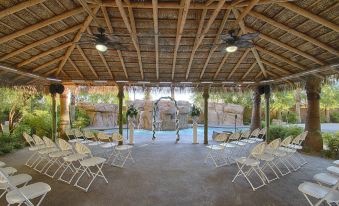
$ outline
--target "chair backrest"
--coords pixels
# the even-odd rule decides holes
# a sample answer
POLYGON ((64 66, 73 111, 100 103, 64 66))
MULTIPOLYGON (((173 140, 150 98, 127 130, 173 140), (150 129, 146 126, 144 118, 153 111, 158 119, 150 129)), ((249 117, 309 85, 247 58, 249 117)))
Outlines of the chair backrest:
POLYGON ((249 138, 251 133, 250 130, 248 130, 246 131, 241 134, 241 138, 248 139, 249 138))
POLYGON ((228 139, 230 141, 234 141, 239 140, 240 136, 241 136, 240 133, 236 132, 236 133, 231 134, 228 139))
POLYGON ((269 143, 266 147, 266 149, 270 150, 274 150, 278 148, 279 147, 281 142, 280 138, 279 138, 277 139, 276 139, 269 143))
POLYGON ((268 128, 262 128, 259 132, 258 134, 260 135, 264 135, 262 136, 266 135, 267 129, 268 128))
POLYGON ((227 140, 227 136, 226 133, 221 133, 219 134, 214 137, 214 141, 219 142, 225 142, 227 140))
POLYGON ((300 134, 294 138, 291 142, 291 144, 298 145, 299 145, 299 144, 301 140, 301 134, 300 134))
POLYGON ((31 147, 35 145, 34 139, 29 135, 25 132, 23 132, 23 136, 25 140, 31 147))
POLYGON ((69 137, 74 135, 74 131, 71 129, 66 129, 64 130, 67 137, 69 138, 71 138, 69 137))
POLYGON ((258 137, 260 130, 260 128, 256 128, 258 129, 253 130, 251 134, 251 137, 258 137))
POLYGON ((77 153, 85 155, 92 155, 92 153, 90 149, 88 147, 81 143, 77 142, 76 141, 75 147, 75 151, 76 149, 77 153))
POLYGON ((95 139, 95 136, 93 132, 89 130, 85 130, 87 131, 84 131, 84 134, 87 139, 95 139))
POLYGON ((111 141, 110 136, 107 134, 101 132, 97 134, 98 139, 100 140, 111 141))
POLYGON ((308 134, 308 131, 304 131, 301 135, 301 141, 304 141, 306 138, 308 134))
POLYGON ((72 145, 68 143, 68 142, 63 139, 59 138, 58 140, 59 146, 62 151, 65 151, 72 150, 72 145))
POLYGON ((281 142, 280 146, 285 147, 287 147, 291 142, 293 138, 293 136, 289 136, 287 137, 281 141, 281 142))
POLYGON ((117 133, 113 133, 112 136, 112 140, 117 142, 124 141, 124 138, 121 134, 117 133))
POLYGON ((78 138, 83 137, 83 133, 79 130, 81 129, 75 129, 74 132, 75 137, 78 138))
POLYGON ((40 137, 34 134, 33 133, 32 137, 36 145, 44 145, 45 143, 40 137))
POLYGON ((266 142, 261 142, 263 143, 260 143, 255 146, 254 147, 251 151, 250 154, 250 156, 257 157, 263 154, 265 150, 266 146, 266 142))
POLYGON ((54 142, 50 139, 45 136, 43 136, 43 141, 44 141, 46 146, 49 147, 55 147, 56 146, 54 142))

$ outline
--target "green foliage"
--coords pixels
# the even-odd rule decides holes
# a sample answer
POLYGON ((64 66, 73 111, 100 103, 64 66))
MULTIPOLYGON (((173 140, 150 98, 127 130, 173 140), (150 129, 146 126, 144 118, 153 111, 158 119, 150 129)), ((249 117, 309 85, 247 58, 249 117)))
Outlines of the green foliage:
POLYGON ((330 115, 330 119, 332 123, 339 123, 339 112, 332 112, 330 115))
POLYGON ((88 115, 87 115, 85 110, 80 108, 76 107, 75 114, 75 121, 71 122, 74 124, 71 126, 78 128, 82 128, 87 127, 90 123, 90 119, 88 115))
POLYGON ((134 105, 130 105, 128 108, 127 112, 126 113, 127 116, 132 118, 135 117, 133 118, 137 117, 138 113, 137 107, 136 109, 134 105))
POLYGON ((103 94, 101 93, 80 93, 78 96, 79 100, 82 101, 90 103, 99 103, 114 104, 118 104, 119 99, 118 101, 117 93, 115 92, 108 92, 103 94))
POLYGON ((338 108, 339 106, 339 100, 338 102, 339 96, 339 86, 338 84, 336 85, 323 85, 321 89, 320 106, 323 109, 331 109, 338 108))
POLYGON ((199 117, 201 113, 201 109, 197 106, 193 104, 193 105, 191 109, 190 115, 193 117, 199 117))
POLYGON ((300 127, 294 126, 293 127, 279 126, 272 125, 269 130, 269 141, 279 138, 283 139, 291 135, 294 137, 302 133, 303 131, 304 130, 300 127))
POLYGON ((335 132, 337 133, 324 133, 323 136, 324 142, 327 143, 328 147, 328 150, 325 151, 325 156, 335 159, 339 159, 339 132, 335 132))
POLYGON ((294 97, 294 93, 290 91, 285 91, 283 92, 275 92, 272 94, 271 103, 271 109, 274 111, 278 112, 279 116, 278 116, 280 120, 281 112, 285 112, 289 111, 290 108, 294 106, 296 102, 294 97))
POLYGON ((286 114, 288 115, 285 116, 285 120, 283 120, 289 123, 293 124, 297 123, 297 114, 294 112, 290 112, 286 114))
POLYGON ((50 112, 48 111, 40 110, 36 110, 32 113, 28 112, 24 114, 24 118, 22 123, 26 125, 33 130, 33 133, 38 135, 39 136, 45 136, 49 137, 51 135, 52 131, 52 116, 50 112))

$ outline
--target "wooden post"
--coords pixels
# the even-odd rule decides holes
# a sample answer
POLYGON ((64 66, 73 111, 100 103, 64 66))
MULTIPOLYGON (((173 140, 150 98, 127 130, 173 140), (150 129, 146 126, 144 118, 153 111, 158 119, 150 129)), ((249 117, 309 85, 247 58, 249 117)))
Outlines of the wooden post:
POLYGON ((52 114, 52 140, 55 141, 56 135, 56 127, 57 129, 56 120, 56 94, 51 94, 52 100, 52 106, 51 110, 52 114))
POLYGON ((307 95, 307 102, 308 104, 307 109, 307 113, 305 125, 305 131, 308 131, 308 135, 305 141, 305 148, 309 149, 314 152, 320 152, 323 148, 323 143, 321 134, 320 113, 320 101, 321 85, 321 81, 319 78, 313 77, 309 77, 306 82, 306 87, 305 87, 307 95))
POLYGON ((175 99, 175 92, 174 94, 175 87, 171 86, 171 98, 175 99))
POLYGON ((267 141, 269 137, 270 120, 270 86, 268 85, 269 86, 264 86, 266 87, 265 94, 265 101, 266 105, 265 110, 265 117, 266 131, 266 135, 265 140, 267 141))
POLYGON ((253 96, 253 106, 252 110, 251 123, 250 130, 252 131, 257 128, 261 128, 261 95, 259 89, 259 87, 257 87, 254 89, 253 96))
POLYGON ((296 92, 295 95, 296 104, 295 107, 297 118, 297 123, 301 123, 301 89, 299 88, 297 88, 295 92, 296 92))
MULTIPOLYGON (((119 128, 119 134, 123 135, 123 113, 122 115, 123 106, 124 90, 124 89, 123 85, 118 85, 118 96, 117 94, 119 101, 119 112, 118 116, 119 128)), ((119 144, 123 144, 123 142, 119 142, 119 144)))
POLYGON ((69 102, 69 92, 66 91, 62 94, 60 94, 60 129, 60 135, 64 135, 65 129, 71 128, 70 127, 69 102))
POLYGON ((204 144, 208 144, 208 106, 209 90, 209 86, 205 86, 204 89, 203 95, 204 101, 204 144))

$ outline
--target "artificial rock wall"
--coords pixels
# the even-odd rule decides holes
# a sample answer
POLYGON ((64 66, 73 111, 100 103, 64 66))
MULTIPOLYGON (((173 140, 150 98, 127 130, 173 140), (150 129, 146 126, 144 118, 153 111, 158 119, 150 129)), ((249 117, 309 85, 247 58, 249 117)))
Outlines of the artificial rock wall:
POLYGON ((208 117, 209 125, 212 126, 233 125, 234 125, 235 121, 235 115, 237 115, 237 120, 236 118, 237 125, 243 125, 243 119, 244 107, 240 106, 241 105, 231 104, 219 103, 209 102, 208 109, 208 117))

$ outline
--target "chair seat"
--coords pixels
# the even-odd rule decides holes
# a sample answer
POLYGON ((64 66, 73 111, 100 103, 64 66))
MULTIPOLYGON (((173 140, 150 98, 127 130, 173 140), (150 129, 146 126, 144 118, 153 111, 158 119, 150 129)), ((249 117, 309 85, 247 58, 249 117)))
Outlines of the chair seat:
POLYGON ((319 173, 315 175, 314 174, 313 179, 316 180, 318 182, 323 183, 327 185, 333 186, 334 185, 338 183, 339 179, 339 177, 337 177, 328 173, 319 173))
POLYGON ((71 139, 67 141, 70 143, 74 143, 82 141, 82 139, 71 139))
POLYGON ((133 148, 133 146, 131 145, 120 145, 116 147, 116 150, 121 150, 119 151, 123 150, 127 150, 133 148))
POLYGON ((6 167, 4 168, 0 168, 5 174, 10 175, 11 175, 17 172, 17 170, 15 168, 11 167, 6 167))
POLYGON ((289 153, 295 153, 296 151, 297 150, 285 147, 279 147, 278 149, 281 151, 289 153))
POLYGON ((263 155, 259 155, 258 158, 261 160, 266 161, 270 161, 274 160, 274 156, 271 154, 261 154, 263 155))
POLYGON ((6 164, 4 162, 0 161, 0 167, 4 167, 6 164))
POLYGON ((336 166, 339 166, 339 160, 337 160, 333 162, 336 166))
POLYGON ((260 138, 259 138, 250 138, 250 140, 259 141, 260 142, 264 140, 260 138))
POLYGON ((333 166, 331 166, 326 169, 333 174, 338 175, 339 177, 339 167, 333 166))
POLYGON ((115 147, 117 145, 115 143, 111 142, 107 143, 101 144, 99 146, 106 149, 109 148, 115 147))
POLYGON ((48 155, 52 158, 57 158, 66 156, 72 153, 72 151, 68 151, 70 150, 66 151, 60 151, 54 152, 48 155))
MULTIPOLYGON (((19 175, 9 176, 8 179, 9 181, 12 185, 17 186, 23 184, 32 180, 32 177, 30 175, 26 174, 17 174, 19 175)), ((4 189, 8 188, 8 184, 6 183, 0 183, 0 189, 4 189)))
POLYGON ((92 141, 92 142, 87 145, 90 146, 95 146, 103 144, 103 142, 97 141, 92 141))
POLYGON ((244 140, 239 140, 246 143, 252 143, 250 144, 257 142, 255 140, 247 139, 242 139, 244 140))
POLYGON ((220 146, 228 148, 232 148, 237 147, 237 145, 229 143, 221 143, 220 146))
MULTIPOLYGON (((18 189, 23 195, 29 199, 33 199, 42 195, 50 191, 51 189, 51 188, 48 184, 40 182, 39 182, 37 183, 36 183, 22 187, 18 189)), ((20 203, 25 201, 25 198, 16 191, 14 190, 9 192, 8 192, 6 196, 6 199, 9 204, 15 204, 20 203)))
POLYGON ((260 161, 255 159, 244 157, 240 157, 242 158, 238 158, 235 160, 241 164, 244 164, 248 166, 258 166, 260 163, 260 161))
POLYGON ((247 144, 244 142, 238 141, 234 141, 230 143, 235 144, 240 146, 244 146, 247 144))
POLYGON ((209 145, 207 146, 206 147, 213 150, 220 150, 224 149, 224 146, 216 145, 209 145))
POLYGON ((94 141, 90 140, 82 140, 81 143, 84 144, 92 143, 94 141))
POLYGON ((105 158, 97 157, 91 157, 91 158, 83 160, 84 161, 80 161, 80 164, 83 166, 88 167, 97 165, 105 162, 106 160, 105 158))
POLYGON ((288 146, 289 148, 294 149, 301 150, 303 147, 300 145, 289 144, 288 146))
POLYGON ((63 158, 65 160, 63 161, 70 162, 71 162, 83 159, 84 158, 88 156, 84 154, 72 154, 74 155, 70 155, 63 158))
POLYGON ((35 146, 29 147, 29 151, 34 151, 41 150, 47 148, 43 145, 39 145, 35 146))
POLYGON ((339 201, 339 191, 335 190, 331 191, 331 188, 319 185, 315 183, 307 182, 303 182, 305 183, 300 184, 298 188, 298 190, 306 194, 315 198, 320 199, 324 198, 326 195, 326 198, 325 198, 329 203, 339 201), (330 192, 330 193, 328 196, 327 194, 330 192))
POLYGON ((37 153, 44 155, 45 154, 49 154, 55 152, 59 150, 58 148, 48 148, 46 149, 41 150, 37 153))

